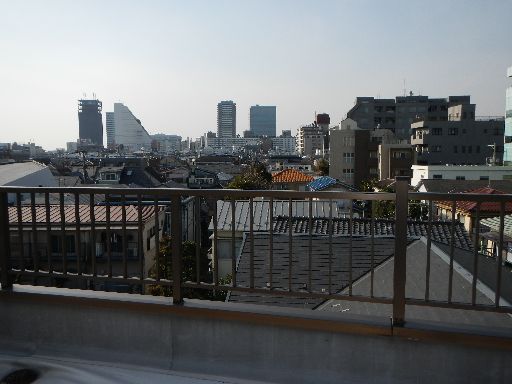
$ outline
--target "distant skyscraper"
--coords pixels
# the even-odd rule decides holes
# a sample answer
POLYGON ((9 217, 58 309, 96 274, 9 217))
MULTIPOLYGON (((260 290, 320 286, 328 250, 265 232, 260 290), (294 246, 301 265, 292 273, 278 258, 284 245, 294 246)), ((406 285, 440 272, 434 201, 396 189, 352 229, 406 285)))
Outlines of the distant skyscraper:
POLYGON ((221 101, 217 106, 217 138, 227 138, 236 137, 236 104, 232 101, 221 101))
MULTIPOLYGON (((512 165, 512 82, 506 90, 506 103, 505 126, 505 132, 504 155, 504 161, 505 165, 512 165)), ((512 66, 507 69, 507 77, 512 80, 512 66)))
POLYGON ((103 146, 103 127, 101 110, 102 112, 102 102, 96 99, 94 100, 90 100, 80 99, 78 102, 79 134, 80 141, 89 141, 93 144, 103 146))
POLYGON ((106 112, 106 123, 107 143, 107 147, 109 148, 115 145, 115 129, 114 112, 106 112))
POLYGON ((122 145, 126 151, 136 151, 142 148, 149 150, 151 149, 151 137, 142 125, 140 120, 135 117, 128 107, 125 106, 121 103, 114 103, 114 141, 117 146, 122 145))
POLYGON ((250 107, 250 130, 253 136, 261 136, 276 137, 276 106, 261 106, 258 105, 250 107))

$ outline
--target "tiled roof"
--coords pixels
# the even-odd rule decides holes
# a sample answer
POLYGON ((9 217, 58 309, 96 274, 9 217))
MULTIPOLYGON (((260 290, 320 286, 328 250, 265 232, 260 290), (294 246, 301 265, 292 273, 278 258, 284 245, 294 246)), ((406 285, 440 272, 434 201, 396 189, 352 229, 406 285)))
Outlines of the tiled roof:
MULTIPOLYGON (((371 236, 371 219, 352 218, 352 229, 350 230, 350 218, 332 218, 332 234, 336 236, 348 236, 351 232, 353 236, 371 236)), ((433 221, 432 225, 431 240, 445 244, 450 244, 451 240, 451 221, 433 221)), ((466 230, 461 222, 455 222, 454 241, 455 247, 468 250, 472 250, 472 243, 466 230)), ((390 236, 394 236, 395 232, 395 221, 388 219, 375 219, 373 231, 375 237, 390 236)), ((407 234, 408 238, 417 238, 423 236, 428 237, 428 222, 422 221, 408 221, 407 234)), ((292 217, 292 234, 309 234, 309 219, 306 217, 292 217)), ((317 235, 329 235, 329 219, 325 218, 313 218, 312 223, 312 234, 317 235)), ((274 233, 280 233, 285 234, 289 232, 290 221, 288 217, 280 216, 275 218, 274 223, 274 233)))
POLYGON ((423 179, 418 183, 418 188, 422 186, 427 192, 444 193, 449 193, 462 192, 490 186, 505 193, 512 193, 512 180, 460 180, 438 179, 423 179))
POLYGON ((314 178, 299 171, 292 169, 287 169, 276 173, 272 175, 272 183, 308 183, 314 180, 314 178))
MULTIPOLYGON (((325 236, 315 236, 312 243, 312 261, 311 292, 328 292, 330 279, 332 292, 340 291, 349 284, 349 266, 352 265, 352 281, 356 280, 367 273, 371 268, 372 263, 370 243, 367 238, 355 238, 351 240, 345 237, 339 237, 333 238, 332 246, 331 263, 329 242, 325 240, 325 236), (352 245, 352 252, 348 251, 352 245)), ((287 290, 290 284, 293 291, 300 291, 307 288, 309 282, 308 237, 294 237, 291 245, 292 249, 292 280, 288 280, 289 266, 289 240, 287 235, 274 235, 273 240, 273 258, 272 273, 273 289, 287 290)), ((254 248, 251 247, 251 238, 247 236, 242 245, 237 271, 237 285, 248 287, 250 282, 251 248, 254 249, 254 287, 259 288, 268 288, 270 266, 269 259, 269 234, 254 234, 254 248)), ((272 295, 266 295, 255 293, 236 292, 232 291, 229 296, 229 302, 239 302, 305 308, 313 309, 321 303, 322 299, 314 298, 294 297, 279 295, 279 291, 272 291, 272 295)), ((379 265, 394 255, 394 238, 376 238, 374 244, 373 266, 379 265)))
MULTIPOLYGON (((253 200, 253 231, 268 231, 269 227, 269 200, 253 200)), ((235 227, 236 231, 250 231, 250 200, 237 200, 235 203, 235 227)), ((232 222, 231 201, 218 200, 217 203, 217 225, 219 230, 230 231, 232 222)), ((338 212, 336 203, 325 200, 314 200, 312 203, 312 217, 329 217, 330 209, 332 209, 332 217, 338 217, 338 212)), ((292 216, 309 216, 309 201, 305 200, 292 200, 292 216)), ((273 203, 274 217, 283 216, 287 216, 289 212, 289 201, 285 200, 275 200, 273 203)), ((210 224, 210 229, 213 230, 213 224, 210 224)))
MULTIPOLYGON (((126 205, 126 223, 129 225, 138 224, 138 207, 133 205, 126 205)), ((118 225, 122 223, 122 206, 110 206, 110 222, 114 225, 118 225)), ((106 220, 107 206, 94 206, 95 224, 105 224, 106 220)), ((46 225, 46 207, 38 204, 35 208, 35 219, 36 225, 46 225)), ((89 205, 79 204, 79 218, 81 224, 90 224, 91 221, 89 205)), ((75 205, 64 205, 64 216, 66 224, 76 224, 75 209, 75 205)), ((25 205, 21 207, 21 220, 24 225, 32 225, 32 215, 31 206, 25 205)), ((50 224, 61 224, 60 205, 50 205, 50 224)), ((146 221, 154 215, 154 206, 142 206, 142 222, 146 221)), ((18 225, 18 218, 17 207, 9 207, 9 223, 12 225, 18 225)), ((161 206, 159 211, 164 210, 161 206)))
MULTIPOLYGON (((456 210, 462 212, 469 213, 476 210, 477 202, 473 201, 456 201, 456 210)), ((497 202, 482 202, 480 205, 480 212, 484 213, 493 212, 500 212, 501 203, 497 202)), ((488 187, 481 187, 483 188, 472 189, 474 190, 465 191, 465 193, 477 194, 498 195, 505 194, 504 192, 499 190, 488 187)), ((505 205, 505 212, 512 212, 512 202, 507 202, 505 205)), ((442 206, 448 208, 452 206, 452 202, 448 201, 443 201, 438 204, 442 206)))

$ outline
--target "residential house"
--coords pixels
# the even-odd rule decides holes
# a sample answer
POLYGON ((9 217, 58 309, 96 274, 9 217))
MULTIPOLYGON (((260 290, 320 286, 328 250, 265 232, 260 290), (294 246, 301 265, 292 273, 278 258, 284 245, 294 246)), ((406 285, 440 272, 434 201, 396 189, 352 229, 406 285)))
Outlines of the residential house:
POLYGON ((279 190, 288 190, 305 191, 307 184, 314 180, 314 177, 293 169, 285 169, 285 170, 272 174, 272 189, 279 190))

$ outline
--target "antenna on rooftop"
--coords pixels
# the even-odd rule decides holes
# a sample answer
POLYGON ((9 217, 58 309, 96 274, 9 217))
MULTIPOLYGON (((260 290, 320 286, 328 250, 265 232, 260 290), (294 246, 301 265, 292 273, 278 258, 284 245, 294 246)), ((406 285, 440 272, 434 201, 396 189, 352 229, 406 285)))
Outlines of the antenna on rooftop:
POLYGON ((406 80, 404 77, 403 82, 403 95, 405 98, 406 94, 406 80))

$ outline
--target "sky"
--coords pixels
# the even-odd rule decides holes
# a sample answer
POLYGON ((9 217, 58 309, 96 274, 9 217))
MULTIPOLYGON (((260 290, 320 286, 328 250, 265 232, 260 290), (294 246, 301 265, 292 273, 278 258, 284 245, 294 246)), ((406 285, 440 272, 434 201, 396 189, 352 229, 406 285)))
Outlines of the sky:
POLYGON ((512 65, 512 0, 392 1, 369 0, 307 1, 294 0, 182 1, 110 1, 0 0, 0 142, 33 142, 47 149, 54 149, 78 138, 77 99, 95 94, 103 103, 103 112, 112 111, 114 102, 123 102, 139 118, 150 134, 165 133, 195 138, 208 131, 216 131, 216 106, 220 100, 233 100, 237 105, 237 133, 249 129, 249 106, 256 105, 277 105, 277 132, 286 129, 296 130, 300 124, 313 122, 315 113, 330 113, 332 125, 342 120, 358 96, 392 98, 406 91, 429 96, 470 95, 477 106, 477 115, 503 115, 505 106, 506 68, 512 65))

